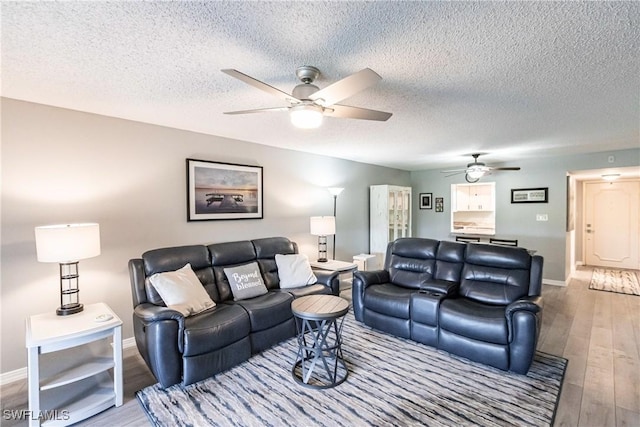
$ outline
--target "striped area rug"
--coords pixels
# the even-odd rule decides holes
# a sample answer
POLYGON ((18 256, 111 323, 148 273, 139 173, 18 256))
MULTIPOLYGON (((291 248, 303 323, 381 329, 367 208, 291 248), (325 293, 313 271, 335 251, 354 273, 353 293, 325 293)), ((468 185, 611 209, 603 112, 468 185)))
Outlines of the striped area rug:
POLYGON ((548 426, 552 424, 566 366, 568 360, 539 352, 527 376, 508 373, 452 356, 424 345, 375 331, 356 322, 350 311, 344 321, 343 350, 350 372, 344 383, 332 389, 316 390, 303 387, 292 380, 291 369, 297 354, 297 342, 293 338, 253 357, 248 361, 214 377, 186 387, 176 385, 164 390, 157 384, 137 392, 137 397, 154 426, 413 426, 418 425, 441 426, 548 426))
POLYGON ((640 285, 637 270, 626 270, 610 269, 594 268, 589 288, 591 289, 625 294, 640 295, 640 285))

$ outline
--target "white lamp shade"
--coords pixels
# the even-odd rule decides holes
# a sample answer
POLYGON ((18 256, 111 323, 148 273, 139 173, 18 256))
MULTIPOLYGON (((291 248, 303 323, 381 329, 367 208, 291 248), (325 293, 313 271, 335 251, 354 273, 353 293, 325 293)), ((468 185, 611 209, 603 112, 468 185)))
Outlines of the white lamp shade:
POLYGON ((84 223, 80 224, 66 224, 35 227, 35 234, 37 257, 38 261, 43 262, 52 262, 61 263, 72 262, 100 255, 100 237, 99 224, 95 223, 84 223))
POLYGON ((298 128, 305 129, 312 129, 317 128, 322 124, 323 118, 323 111, 322 107, 315 105, 299 105, 290 108, 290 118, 293 125, 298 128))
POLYGON ((334 235, 336 230, 335 225, 335 216, 316 216, 310 218, 310 232, 312 235, 321 236, 334 235))

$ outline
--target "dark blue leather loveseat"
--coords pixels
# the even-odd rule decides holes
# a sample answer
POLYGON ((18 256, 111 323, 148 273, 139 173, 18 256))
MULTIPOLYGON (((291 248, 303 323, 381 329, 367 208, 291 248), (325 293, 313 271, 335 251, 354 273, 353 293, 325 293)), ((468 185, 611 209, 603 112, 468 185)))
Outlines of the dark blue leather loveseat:
POLYGON ((401 238, 389 244, 383 270, 355 272, 352 286, 354 315, 357 320, 376 329, 432 346, 463 357, 501 369, 523 374, 527 373, 533 360, 540 329, 542 310, 541 292, 543 260, 542 256, 531 256, 525 249, 474 243, 468 244, 421 238, 401 238))

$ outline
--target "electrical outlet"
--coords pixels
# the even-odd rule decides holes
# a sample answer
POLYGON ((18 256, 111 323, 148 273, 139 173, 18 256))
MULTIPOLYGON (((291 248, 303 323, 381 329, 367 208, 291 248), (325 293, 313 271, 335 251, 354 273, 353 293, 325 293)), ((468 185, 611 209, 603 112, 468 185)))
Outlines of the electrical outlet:
POLYGON ((536 214, 536 221, 548 221, 548 214, 536 214))

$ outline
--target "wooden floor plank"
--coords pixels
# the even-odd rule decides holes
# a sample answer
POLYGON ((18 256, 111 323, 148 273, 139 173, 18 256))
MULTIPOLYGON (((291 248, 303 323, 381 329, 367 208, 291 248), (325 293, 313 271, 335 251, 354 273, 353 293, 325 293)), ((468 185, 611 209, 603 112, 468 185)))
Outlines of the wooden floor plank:
MULTIPOLYGON (((583 392, 582 387, 580 386, 565 382, 563 385, 554 423, 554 427, 574 427, 578 426, 579 418, 579 411, 574 410, 581 407, 581 403, 583 392)), ((571 362, 567 365, 570 366, 571 362)))
MULTIPOLYGON (((623 355, 617 355, 614 357, 615 385, 615 405, 630 411, 640 413, 640 361, 623 355)), ((638 418, 638 424, 640 427, 640 418, 638 418)))

